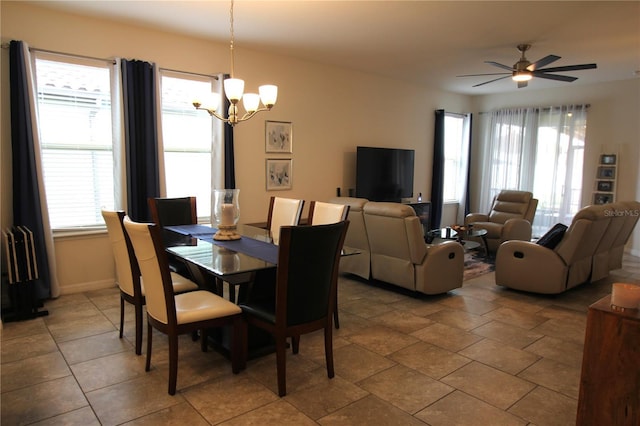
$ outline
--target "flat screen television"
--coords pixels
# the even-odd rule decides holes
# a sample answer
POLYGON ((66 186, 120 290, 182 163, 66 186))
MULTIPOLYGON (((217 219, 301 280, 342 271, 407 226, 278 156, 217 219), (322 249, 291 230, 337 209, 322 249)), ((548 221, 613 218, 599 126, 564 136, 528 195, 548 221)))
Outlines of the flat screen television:
POLYGON ((404 149, 369 147, 357 146, 356 181, 356 197, 365 198, 371 201, 382 201, 399 202, 404 198, 413 198, 414 166, 414 150, 404 149))

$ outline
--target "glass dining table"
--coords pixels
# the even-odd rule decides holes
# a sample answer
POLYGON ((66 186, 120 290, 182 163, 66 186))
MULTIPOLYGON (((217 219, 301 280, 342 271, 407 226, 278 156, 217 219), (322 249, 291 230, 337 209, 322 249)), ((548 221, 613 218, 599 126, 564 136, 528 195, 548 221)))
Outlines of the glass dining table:
MULTIPOLYGON (((180 225, 163 228, 163 238, 167 253, 185 263, 192 279, 201 287, 236 302, 235 287, 239 286, 237 302, 248 297, 248 288, 253 284, 255 276, 262 271, 273 270, 277 267, 278 246, 272 243, 268 230, 248 225, 238 225, 237 231, 243 238, 232 241, 216 241, 212 239, 216 229, 206 225, 180 225), (226 282, 228 291, 224 292, 226 282)), ((273 351, 272 338, 260 330, 249 329, 249 359, 273 351)), ((228 355, 228 329, 210 333, 210 343, 224 355, 228 355)))
POLYGON ((272 243, 268 230, 247 225, 238 225, 237 231, 243 238, 232 241, 216 241, 212 239, 217 229, 204 225, 181 225, 165 227, 163 236, 167 252, 218 277, 223 278, 276 267, 277 262, 278 246, 272 243))

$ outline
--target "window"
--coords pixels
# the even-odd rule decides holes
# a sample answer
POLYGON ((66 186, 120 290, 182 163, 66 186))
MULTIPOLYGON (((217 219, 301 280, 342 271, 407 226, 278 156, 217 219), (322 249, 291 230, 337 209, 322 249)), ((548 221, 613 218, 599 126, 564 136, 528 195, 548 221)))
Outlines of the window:
POLYGON ((492 112, 489 117, 484 148, 484 165, 481 202, 486 204, 481 211, 488 210, 493 196, 503 189, 511 189, 531 191, 538 202, 532 229, 534 237, 542 235, 555 224, 559 222, 569 224, 581 205, 583 159, 584 153, 587 118, 587 105, 544 108, 522 108, 506 109, 492 112))
POLYGON ((113 209, 115 204, 114 179, 114 136, 112 127, 111 74, 112 65, 107 62, 98 60, 75 60, 71 64, 43 54, 37 54, 35 58, 38 118, 45 190, 52 229, 99 226, 104 224, 101 214, 101 208, 113 209))
POLYGON ((167 197, 197 196, 197 209, 199 217, 208 219, 210 215, 211 203, 213 145, 219 140, 214 129, 215 123, 208 114, 193 107, 192 100, 203 93, 211 93, 216 79, 185 74, 162 71, 162 130, 164 150, 164 163, 167 197))
POLYGON ((445 155, 443 198, 444 202, 460 202, 464 196, 466 190, 468 161, 469 118, 465 115, 450 113, 445 113, 445 126, 444 157, 445 155))

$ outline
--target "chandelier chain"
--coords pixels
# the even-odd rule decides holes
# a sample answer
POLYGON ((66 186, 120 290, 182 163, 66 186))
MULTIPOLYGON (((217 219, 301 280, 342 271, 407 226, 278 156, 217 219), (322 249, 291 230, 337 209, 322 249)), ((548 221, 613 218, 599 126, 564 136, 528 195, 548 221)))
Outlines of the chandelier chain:
POLYGON ((235 66, 234 55, 234 2, 235 1, 231 0, 230 11, 230 45, 231 67, 231 77, 234 78, 234 70, 235 66))

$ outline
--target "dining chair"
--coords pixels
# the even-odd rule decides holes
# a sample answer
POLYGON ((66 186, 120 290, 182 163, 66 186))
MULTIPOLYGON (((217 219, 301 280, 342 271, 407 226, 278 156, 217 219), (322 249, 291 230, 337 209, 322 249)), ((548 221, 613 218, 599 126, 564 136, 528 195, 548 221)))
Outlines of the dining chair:
MULTIPOLYGON (((191 225, 198 224, 196 202, 196 197, 190 196, 188 197, 167 198, 157 197, 150 197, 147 199, 152 221, 161 228, 168 226, 183 225, 191 225)), ((193 275, 190 273, 186 264, 169 255, 169 264, 172 271, 193 278, 193 275)))
POLYGON ((267 223, 267 228, 270 232, 274 244, 278 245, 278 239, 281 226, 294 226, 299 224, 300 219, 304 204, 304 200, 293 199, 271 196, 270 201, 267 223))
MULTIPOLYGON (((334 223, 346 220, 349 210, 349 205, 322 202, 318 201, 311 201, 309 207, 308 224, 313 225, 327 224, 334 223)), ((339 330, 338 299, 337 301, 338 293, 336 290, 336 295, 334 315, 334 327, 339 330)))
POLYGON ((300 336, 320 329, 324 329, 325 356, 328 378, 334 378, 332 335, 332 320, 341 251, 348 226, 348 220, 333 224, 310 226, 283 226, 280 230, 280 243, 276 276, 275 298, 267 299, 248 300, 240 304, 247 322, 270 333, 275 338, 278 393, 281 397, 286 395, 286 340, 290 336, 294 355, 298 353, 300 336))
POLYGON ((196 197, 192 196, 188 197, 170 198, 148 197, 148 203, 152 219, 154 223, 161 227, 176 225, 184 225, 197 224, 197 220, 196 197))
POLYGON ((311 201, 309 207, 308 221, 307 224, 312 225, 329 224, 346 220, 349 210, 349 205, 331 203, 316 201, 311 201))
POLYGON ((201 335, 201 347, 204 353, 207 349, 207 328, 226 326, 232 326, 230 358, 234 375, 243 369, 246 363, 246 325, 242 317, 242 312, 239 306, 215 294, 205 290, 200 290, 174 295, 172 289, 171 278, 164 246, 159 228, 156 224, 138 223, 125 216, 123 221, 126 230, 130 237, 145 285, 147 308, 147 353, 145 371, 149 371, 151 362, 153 327, 167 335, 169 343, 169 376, 168 393, 173 396, 176 392, 178 359, 178 336, 199 330, 201 335))
MULTIPOLYGON (((112 247, 116 267, 117 281, 120 291, 120 326, 119 337, 123 338, 124 320, 124 301, 134 305, 135 317, 135 353, 140 356, 142 344, 142 308, 145 303, 145 289, 132 245, 123 225, 124 211, 114 211, 102 210, 102 215, 106 224, 108 234, 112 247)), ((174 293, 181 293, 198 289, 197 284, 179 274, 171 272, 171 282, 174 293)))

